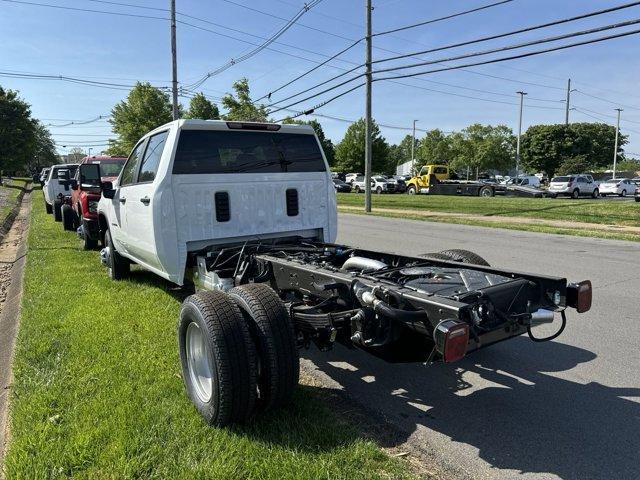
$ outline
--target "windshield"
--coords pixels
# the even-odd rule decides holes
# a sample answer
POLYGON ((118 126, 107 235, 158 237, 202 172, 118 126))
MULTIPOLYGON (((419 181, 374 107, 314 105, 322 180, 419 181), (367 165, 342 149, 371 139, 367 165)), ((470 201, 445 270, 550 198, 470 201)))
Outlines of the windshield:
POLYGON ((122 169, 126 159, 115 161, 113 160, 101 162, 91 162, 94 163, 99 163, 100 167, 100 173, 102 177, 117 177, 122 169))
POLYGON ((333 183, 337 185, 345 185, 345 182, 341 181, 343 180, 337 179, 333 179, 333 183))
POLYGON ((571 177, 567 176, 557 176, 559 177, 554 177, 552 180, 552 182, 558 182, 565 183, 571 181, 571 177))
POLYGON ((180 135, 172 174, 205 174, 250 173, 304 172, 326 172, 326 167, 318 143, 313 135, 284 133, 198 130, 183 130, 180 135))

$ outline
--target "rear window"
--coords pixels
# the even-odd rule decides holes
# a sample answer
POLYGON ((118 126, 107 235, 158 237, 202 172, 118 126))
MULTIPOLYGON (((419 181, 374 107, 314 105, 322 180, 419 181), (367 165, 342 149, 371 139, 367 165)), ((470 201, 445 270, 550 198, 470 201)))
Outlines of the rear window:
POLYGON ((565 183, 571 181, 571 177, 567 176, 557 176, 559 177, 555 177, 550 181, 555 182, 560 182, 565 183))
POLYGON ((127 159, 123 159, 116 161, 111 160, 107 161, 102 161, 90 162, 93 163, 98 163, 100 166, 100 171, 101 177, 118 177, 123 166, 127 159))
POLYGON ((52 174, 52 179, 59 179, 58 175, 60 170, 69 170, 69 178, 73 178, 75 174, 77 167, 77 165, 73 165, 71 166, 67 166, 58 168, 54 168, 52 174))
POLYGON ((616 184, 621 180, 615 179, 610 179, 605 181, 602 183, 609 184, 616 184))
POLYGON ((249 173, 310 172, 326 172, 325 164, 318 143, 313 135, 264 132, 193 130, 183 130, 180 135, 173 168, 173 174, 204 174, 249 173))
POLYGON ((433 169, 433 173, 436 174, 446 174, 448 173, 448 169, 445 167, 434 167, 433 169))

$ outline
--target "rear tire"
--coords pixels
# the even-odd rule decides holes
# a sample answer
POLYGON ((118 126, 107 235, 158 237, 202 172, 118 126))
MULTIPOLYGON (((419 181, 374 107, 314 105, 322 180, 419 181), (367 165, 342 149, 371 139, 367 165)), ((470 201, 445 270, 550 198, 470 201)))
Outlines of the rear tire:
POLYGON ((46 202, 46 199, 45 202, 45 209, 47 214, 51 214, 53 213, 53 209, 51 205, 46 202))
POLYGON ((493 197, 494 195, 493 189, 491 187, 485 186, 479 190, 479 196, 482 197, 493 197))
POLYGON ((451 249, 432 254, 425 254, 428 256, 435 258, 454 261, 462 263, 472 264, 486 266, 491 266, 484 258, 473 252, 461 249, 451 249))
POLYGON ((65 231, 74 231, 74 213, 71 206, 64 204, 61 208, 61 215, 62 219, 63 227, 65 231))
POLYGON ((572 191, 571 198, 575 199, 579 198, 580 194, 579 189, 575 189, 572 191))
POLYGON ((361 191, 359 186, 357 184, 354 189, 355 191, 355 193, 360 193, 360 191, 361 191))
POLYGON ((62 221, 62 217, 61 208, 62 206, 60 202, 56 200, 53 205, 53 209, 54 219, 57 223, 62 221))
POLYGON ((112 241, 111 235, 109 229, 105 234, 105 247, 108 251, 108 256, 107 265, 109 277, 113 280, 120 280, 127 277, 130 272, 130 264, 127 259, 121 256, 117 251, 112 241))
POLYGON ((178 327, 178 339, 183 381, 189 397, 201 416, 212 426, 222 427, 234 423, 245 423, 254 417, 257 394, 257 374, 256 351, 245 319, 235 302, 225 293, 218 291, 204 291, 188 297, 182 305, 178 327))
POLYGON ((290 319, 287 309, 275 291, 268 284, 255 283, 239 286, 231 290, 229 294, 243 312, 248 326, 257 349, 260 367, 258 382, 260 407, 266 409, 281 407, 290 403, 299 379, 299 357, 293 325, 290 319))
POLYGON ((600 194, 599 195, 599 190, 597 188, 593 191, 592 196, 594 198, 598 198, 600 194))

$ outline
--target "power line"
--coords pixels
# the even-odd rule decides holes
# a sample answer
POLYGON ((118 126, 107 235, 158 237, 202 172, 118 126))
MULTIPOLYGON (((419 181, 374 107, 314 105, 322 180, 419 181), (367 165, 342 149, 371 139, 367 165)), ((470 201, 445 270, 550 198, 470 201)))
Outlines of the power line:
MULTIPOLYGON (((134 85, 128 84, 123 84, 111 82, 103 82, 76 77, 60 75, 29 73, 16 73, 8 71, 0 71, 0 77, 40 80, 60 81, 115 90, 129 90, 134 87, 134 85)), ((155 87, 164 90, 168 87, 162 86, 157 86, 155 87)))
MULTIPOLYGON (((575 107, 588 112, 612 118, 617 118, 617 116, 603 113, 595 111, 582 107, 575 107)), ((636 121, 627 119, 624 119, 623 122, 628 123, 640 124, 640 121, 636 121)))
MULTIPOLYGON (((460 65, 445 67, 438 69, 417 72, 389 77, 381 77, 373 79, 373 81, 393 80, 418 76, 476 66, 496 63, 534 56, 584 45, 592 44, 636 34, 640 33, 640 30, 629 31, 574 43, 562 45, 541 50, 487 60, 483 61, 460 65)), ((322 94, 339 87, 362 76, 360 75, 327 90, 311 96, 306 99, 295 102, 271 112, 272 113, 291 107, 306 100, 322 94)), ((310 112, 327 104, 355 90, 365 84, 361 84, 333 97, 302 113, 310 112)))
POLYGON ((425 21, 392 29, 385 31, 375 33, 371 36, 376 36, 385 35, 389 34, 430 24, 477 12, 483 10, 508 3, 512 2, 514 0, 502 0, 494 3, 482 6, 468 10, 452 14, 438 18, 425 21))
POLYGON ((576 88, 576 92, 586 96, 589 97, 603 101, 607 103, 612 104, 617 106, 621 106, 628 109, 636 110, 640 110, 640 108, 627 105, 612 101, 608 99, 587 93, 581 90, 577 89, 576 88))
POLYGON ((19 4, 52 8, 58 9, 84 12, 104 14, 128 17, 141 18, 160 20, 168 20, 168 18, 150 16, 148 15, 134 14, 119 12, 107 11, 83 8, 65 6, 20 0, 0 0, 9 3, 19 4))
POLYGON ((107 119, 111 117, 111 115, 100 115, 96 117, 88 120, 80 121, 72 121, 68 123, 62 124, 48 124, 44 126, 48 127, 67 127, 73 125, 85 125, 93 123, 99 121, 107 119))

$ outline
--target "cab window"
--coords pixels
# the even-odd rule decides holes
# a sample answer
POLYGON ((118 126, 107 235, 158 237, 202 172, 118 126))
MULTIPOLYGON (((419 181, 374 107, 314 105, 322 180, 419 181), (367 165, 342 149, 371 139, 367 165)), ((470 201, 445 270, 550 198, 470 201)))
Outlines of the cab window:
POLYGON ((156 175, 166 140, 168 136, 168 131, 165 131, 150 137, 141 165, 140 172, 138 178, 139 183, 149 182, 153 181, 156 175))
POLYGON ((143 148, 146 143, 146 140, 139 143, 134 149, 130 155, 122 171, 119 184, 122 186, 129 185, 135 182, 135 178, 136 168, 139 162, 143 148))
POLYGON ((433 172, 435 174, 447 174, 448 169, 445 167, 434 167, 433 172))

